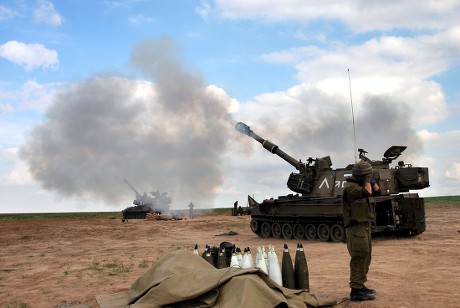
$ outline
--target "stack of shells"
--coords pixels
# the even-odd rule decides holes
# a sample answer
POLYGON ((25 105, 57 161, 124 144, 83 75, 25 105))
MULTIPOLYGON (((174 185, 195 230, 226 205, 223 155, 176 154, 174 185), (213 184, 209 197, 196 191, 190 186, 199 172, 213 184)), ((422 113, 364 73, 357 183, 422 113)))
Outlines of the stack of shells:
MULTIPOLYGON (((293 264, 287 244, 284 244, 281 267, 278 256, 275 251, 274 246, 269 245, 267 250, 262 246, 257 247, 257 252, 254 263, 250 248, 246 246, 242 253, 240 248, 234 247, 229 261, 227 252, 225 248, 219 248, 216 262, 214 259, 211 247, 207 245, 202 255, 204 259, 217 268, 223 268, 227 267, 236 268, 241 268, 245 269, 254 267, 259 269, 269 276, 269 278, 281 286, 292 289, 301 289, 309 291, 309 274, 307 262, 302 244, 298 243, 293 264)), ((199 255, 198 245, 195 245, 194 254, 199 255)))

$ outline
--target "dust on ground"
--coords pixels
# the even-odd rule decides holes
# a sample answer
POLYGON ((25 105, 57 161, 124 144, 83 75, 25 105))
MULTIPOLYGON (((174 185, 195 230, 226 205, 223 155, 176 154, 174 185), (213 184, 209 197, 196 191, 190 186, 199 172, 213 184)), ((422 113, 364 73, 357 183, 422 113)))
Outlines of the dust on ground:
MULTIPOLYGON (((231 216, 222 214, 205 216, 175 221, 131 220, 122 224, 121 217, 35 219, 19 221, 0 220, 0 302, 3 307, 98 307, 94 295, 108 294, 127 289, 139 277, 160 257, 173 250, 193 250, 195 243, 202 250, 206 244, 213 246, 227 240, 239 247, 250 247, 253 252, 259 246, 274 245, 279 257, 284 243, 288 244, 293 258, 298 240, 262 239, 251 232, 249 226, 250 216, 231 216), (215 236, 234 230, 238 235, 215 236)), ((460 207, 453 205, 430 205, 426 207, 427 229, 423 234, 409 238, 376 238, 373 242, 373 257, 367 285, 378 290, 376 301, 358 303, 346 301, 341 303, 339 307, 458 307, 460 300, 459 286, 460 282, 460 207)), ((309 267, 311 294, 325 294, 339 298, 348 297, 349 256, 345 244, 304 240, 303 244, 309 267)))

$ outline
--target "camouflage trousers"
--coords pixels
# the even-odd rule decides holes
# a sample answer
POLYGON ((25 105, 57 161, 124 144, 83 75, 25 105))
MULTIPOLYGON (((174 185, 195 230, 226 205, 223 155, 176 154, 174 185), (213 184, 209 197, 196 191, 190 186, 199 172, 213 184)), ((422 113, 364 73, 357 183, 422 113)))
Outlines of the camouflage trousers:
POLYGON ((370 223, 359 223, 346 228, 347 246, 351 258, 350 263, 350 288, 355 288, 360 289, 364 287, 364 284, 367 280, 367 275, 371 261, 372 248, 370 223))

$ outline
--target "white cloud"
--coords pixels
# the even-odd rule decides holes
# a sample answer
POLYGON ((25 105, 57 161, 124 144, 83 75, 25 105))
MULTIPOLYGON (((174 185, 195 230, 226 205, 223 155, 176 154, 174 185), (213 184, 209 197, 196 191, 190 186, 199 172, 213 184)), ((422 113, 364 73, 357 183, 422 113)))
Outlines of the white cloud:
POLYGON ((48 49, 41 44, 28 44, 16 41, 9 41, 4 44, 0 46, 0 57, 4 58, 15 64, 19 65, 23 67, 27 70, 32 70, 40 67, 47 68, 56 68, 59 63, 58 54, 56 50, 52 50, 48 49))
POLYGON ((241 0, 215 0, 216 11, 224 19, 264 19, 271 22, 295 21, 305 23, 320 20, 339 20, 346 24, 349 29, 354 32, 367 32, 375 30, 389 30, 401 28, 426 29, 442 29, 458 23, 458 19, 460 8, 460 1, 443 1, 429 0, 421 2, 417 0, 399 1, 374 1, 358 0, 345 2, 340 0, 325 1, 299 0, 286 1, 282 0, 255 0, 251 1, 241 0))
POLYGON ((34 182, 31 177, 26 165, 23 163, 18 162, 14 167, 12 171, 7 175, 6 179, 8 183, 18 185, 32 184, 34 182))
POLYGON ((282 63, 289 64, 294 64, 323 55, 325 51, 316 46, 302 46, 304 47, 299 47, 286 50, 283 50, 265 54, 260 57, 267 62, 282 63))
POLYGON ((445 172, 445 176, 449 178, 454 179, 460 181, 460 163, 454 162, 450 164, 445 172))
POLYGON ((47 0, 38 0, 37 2, 37 6, 33 14, 34 14, 34 18, 36 22, 49 24, 54 26, 58 26, 62 24, 64 21, 63 17, 58 13, 54 7, 53 3, 47 0))
MULTIPOLYGON (((418 132, 418 135, 425 143, 430 144, 430 147, 437 152, 440 152, 450 156, 451 154, 454 158, 457 154, 454 152, 458 150, 458 148, 451 145, 456 145, 460 139, 460 130, 454 130, 443 132, 434 132, 427 130, 429 129, 425 129, 418 132)), ((460 157, 459 155, 456 157, 460 157)))
POLYGON ((18 158, 18 148, 4 148, 0 147, 0 157, 2 158, 1 169, 6 169, 5 173, 1 175, 2 177, 2 182, 6 182, 8 184, 17 185, 21 185, 33 183, 32 179, 25 163, 18 158))
POLYGON ((419 131, 418 135, 426 146, 425 147, 424 163, 429 167, 430 181, 432 185, 427 191, 432 195, 449 195, 458 194, 458 187, 460 187, 460 164, 459 160, 460 154, 460 149, 456 145, 460 139, 460 130, 456 130, 444 132, 433 132, 426 129, 419 131))
POLYGON ((0 114, 5 113, 11 113, 14 109, 11 104, 0 104, 0 114))
POLYGON ((327 40, 327 36, 325 35, 326 34, 313 32, 309 33, 305 33, 299 30, 296 34, 295 32, 294 38, 301 41, 309 41, 326 42, 327 40))
POLYGON ((228 108, 229 113, 233 113, 238 111, 239 107, 239 103, 236 99, 229 96, 225 91, 225 90, 214 85, 209 85, 206 89, 206 93, 213 96, 219 101, 226 102, 224 103, 228 105, 227 109, 228 108))
POLYGON ((200 15, 202 19, 206 20, 211 12, 212 10, 212 8, 208 0, 201 0, 200 3, 200 5, 195 8, 195 12, 199 15, 200 15))
POLYGON ((24 83, 20 94, 21 100, 19 103, 20 108, 24 110, 33 110, 37 111, 42 112, 52 103, 55 94, 56 88, 59 84, 40 84, 33 80, 29 80, 24 83))
POLYGON ((40 84, 33 80, 28 80, 19 89, 4 89, 0 87, 0 143, 4 146, 16 146, 24 142, 24 138, 33 125, 35 125, 43 114, 45 110, 53 101, 59 84, 55 83, 40 84))
POLYGON ((111 8, 118 9, 132 9, 134 5, 140 2, 144 2, 146 0, 119 0, 113 1, 115 0, 112 0, 108 1, 103 1, 104 5, 105 5, 111 8))
POLYGON ((298 76, 301 81, 315 80, 336 75, 337 68, 341 69, 352 66, 354 72, 393 77, 398 76, 405 78, 417 78, 424 79, 445 72, 453 64, 457 64, 460 51, 460 43, 459 39, 453 39, 456 35, 460 35, 460 26, 444 32, 434 34, 411 37, 383 36, 369 40, 360 45, 334 44, 334 48, 322 49, 315 46, 306 46, 272 53, 264 55, 263 59, 281 62, 290 63, 296 60, 300 63, 299 70, 305 69, 305 73, 300 72, 298 76))
POLYGON ((1 5, 0 6, 0 20, 7 20, 15 18, 17 16, 19 16, 19 13, 14 10, 11 9, 11 8, 1 5))
POLYGON ((137 25, 149 24, 155 22, 156 19, 151 17, 144 16, 143 14, 137 14, 139 15, 129 17, 128 20, 129 23, 137 25))
POLYGON ((63 85, 63 83, 52 83, 40 84, 34 80, 27 80, 19 89, 4 89, 0 87, 0 113, 7 113, 15 111, 33 110, 42 113, 51 103, 55 94, 56 88, 63 85))
POLYGON ((368 95, 383 95, 393 98, 393 104, 404 103, 412 107, 412 119, 415 126, 437 123, 447 117, 447 106, 442 87, 437 83, 428 79, 447 71, 451 67, 457 64, 460 51, 460 41, 453 39, 460 29, 454 27, 450 30, 429 35, 422 35, 411 38, 391 36, 385 36, 367 41, 360 45, 335 44, 333 48, 321 49, 315 46, 307 46, 278 51, 261 56, 264 60, 281 63, 295 64, 299 72, 295 75, 301 84, 318 88, 330 94, 341 96, 345 99, 349 94, 349 85, 347 69, 351 70, 352 91, 353 99, 359 113, 361 103, 368 95))

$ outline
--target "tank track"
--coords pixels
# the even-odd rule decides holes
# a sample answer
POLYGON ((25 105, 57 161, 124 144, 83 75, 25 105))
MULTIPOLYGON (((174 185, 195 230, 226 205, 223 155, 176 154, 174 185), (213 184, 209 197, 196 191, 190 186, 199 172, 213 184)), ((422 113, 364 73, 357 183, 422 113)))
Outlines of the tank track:
POLYGON ((130 213, 125 213, 123 214, 123 218, 124 220, 133 219, 145 219, 147 215, 147 212, 128 212, 130 213))
POLYGON ((122 221, 124 222, 130 219, 144 219, 146 218, 148 213, 150 212, 148 207, 142 206, 131 206, 133 207, 129 207, 122 211, 123 217, 122 216, 122 221))

